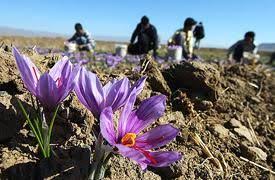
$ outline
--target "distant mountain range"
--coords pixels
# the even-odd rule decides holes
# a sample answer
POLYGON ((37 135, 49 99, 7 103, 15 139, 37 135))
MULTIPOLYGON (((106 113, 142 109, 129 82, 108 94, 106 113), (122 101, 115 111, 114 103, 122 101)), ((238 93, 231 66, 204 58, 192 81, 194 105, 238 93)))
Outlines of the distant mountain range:
MULTIPOLYGON (((34 37, 62 37, 67 38, 71 36, 69 35, 63 34, 50 32, 42 31, 35 31, 23 29, 18 28, 14 28, 10 27, 0 26, 0 36, 15 36, 34 37)), ((108 41, 126 42, 130 41, 128 37, 122 37, 104 36, 94 36, 95 40, 108 41)))
POLYGON ((261 43, 260 45, 259 43, 258 50, 258 51, 273 52, 275 52, 275 43, 261 43))
POLYGON ((23 29, 7 27, 3 26, 0 26, 0 36, 17 36, 34 37, 65 37, 65 35, 56 33, 49 32, 43 31, 35 31, 23 29))

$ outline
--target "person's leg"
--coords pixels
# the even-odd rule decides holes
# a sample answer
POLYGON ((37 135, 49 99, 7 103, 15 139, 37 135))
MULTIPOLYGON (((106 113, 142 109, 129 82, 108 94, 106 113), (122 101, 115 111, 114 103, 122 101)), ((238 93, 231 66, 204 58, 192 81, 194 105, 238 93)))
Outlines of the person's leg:
POLYGON ((195 39, 194 48, 197 49, 198 49, 198 39, 195 39))
POLYGON ((197 49, 200 49, 200 38, 197 43, 197 49))

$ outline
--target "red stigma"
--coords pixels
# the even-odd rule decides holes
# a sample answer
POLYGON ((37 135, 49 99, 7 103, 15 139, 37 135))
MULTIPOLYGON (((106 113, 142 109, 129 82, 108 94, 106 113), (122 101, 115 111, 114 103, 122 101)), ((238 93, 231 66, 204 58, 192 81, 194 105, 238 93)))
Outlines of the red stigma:
POLYGON ((59 88, 62 84, 61 78, 58 78, 57 81, 57 85, 59 88))
POLYGON ((34 66, 33 68, 32 66, 33 70, 33 71, 38 82, 38 77, 37 73, 34 66))
POLYGON ((134 146, 133 148, 141 152, 144 156, 150 160, 152 164, 157 164, 157 163, 156 159, 151 156, 149 152, 142 149, 138 147, 134 146))

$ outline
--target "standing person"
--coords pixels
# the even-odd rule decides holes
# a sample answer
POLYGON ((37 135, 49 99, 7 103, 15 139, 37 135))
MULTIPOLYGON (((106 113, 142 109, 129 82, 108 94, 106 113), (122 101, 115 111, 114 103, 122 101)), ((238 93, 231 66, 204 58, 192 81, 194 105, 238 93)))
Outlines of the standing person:
POLYGON ((197 22, 192 18, 189 17, 185 19, 184 23, 183 28, 176 31, 172 37, 172 38, 169 39, 168 44, 169 45, 173 45, 182 46, 183 51, 182 54, 185 59, 191 59, 195 58, 195 55, 193 53, 193 30, 197 22))
POLYGON ((95 47, 95 43, 93 39, 91 37, 89 33, 83 29, 82 25, 80 23, 76 23, 75 26, 75 33, 71 38, 66 41, 71 42, 75 42, 77 45, 79 51, 85 51, 92 52, 92 51, 95 47))
POLYGON ((153 50, 153 54, 155 58, 157 55, 158 41, 158 37, 156 27, 151 24, 150 23, 149 19, 147 16, 143 16, 141 19, 141 21, 136 27, 133 33, 130 41, 130 45, 128 47, 128 53, 130 54, 137 55, 146 54, 151 50, 153 50), (136 38, 137 38, 137 42, 135 43, 136 38))
POLYGON ((255 43, 254 45, 255 33, 252 31, 248 31, 250 32, 246 32, 244 36, 244 39, 238 41, 234 44, 228 49, 228 53, 227 55, 229 59, 232 54, 232 57, 236 62, 241 63, 243 56, 244 52, 253 53, 256 47, 255 43))
POLYGON ((204 28, 202 22, 199 22, 199 23, 195 28, 193 33, 195 38, 195 48, 198 49, 200 48, 200 41, 205 37, 205 33, 204 28))

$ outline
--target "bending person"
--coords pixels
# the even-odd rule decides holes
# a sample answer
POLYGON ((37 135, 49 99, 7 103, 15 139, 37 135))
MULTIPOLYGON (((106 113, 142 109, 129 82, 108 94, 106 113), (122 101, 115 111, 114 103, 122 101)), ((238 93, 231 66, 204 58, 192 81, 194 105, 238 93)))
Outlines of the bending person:
POLYGON ((128 47, 128 53, 130 54, 137 55, 146 54, 150 51, 153 50, 153 54, 156 58, 157 54, 158 44, 158 37, 156 27, 149 23, 149 18, 145 16, 144 15, 141 19, 141 21, 136 27, 133 33, 130 41, 130 45, 128 47), (137 42, 136 40, 137 38, 137 42))

